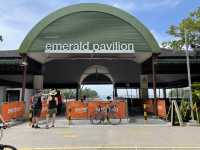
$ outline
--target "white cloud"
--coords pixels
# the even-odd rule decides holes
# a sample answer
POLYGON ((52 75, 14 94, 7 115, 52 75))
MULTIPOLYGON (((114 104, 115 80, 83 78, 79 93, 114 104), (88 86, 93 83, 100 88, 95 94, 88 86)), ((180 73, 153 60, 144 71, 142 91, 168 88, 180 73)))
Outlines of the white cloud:
POLYGON ((5 50, 13 50, 17 49, 20 45, 26 34, 26 31, 22 30, 19 30, 13 27, 6 26, 2 25, 0 25, 0 34, 1 34, 3 38, 3 42, 0 43, 0 49, 5 50))
POLYGON ((173 8, 180 4, 184 0, 64 0, 60 1, 50 0, 37 0, 33 1, 21 0, 19 1, 7 1, 1 2, 0 9, 0 35, 3 35, 4 41, 3 43, 0 43, 0 49, 17 49, 21 43, 26 34, 30 31, 33 26, 39 22, 39 21, 50 13, 58 9, 72 4, 85 2, 90 3, 102 3, 114 6, 129 12, 132 13, 138 11, 150 11, 154 9, 173 8))
POLYGON ((140 9, 140 8, 144 10, 148 10, 158 8, 162 8, 164 7, 169 8, 173 8, 180 4, 183 0, 149 0, 148 4, 147 2, 142 3, 141 7, 137 8, 140 9))
POLYGON ((159 44, 160 45, 160 47, 162 42, 171 40, 171 36, 170 36, 166 34, 161 34, 161 33, 156 31, 156 30, 153 29, 149 31, 152 33, 156 40, 159 44))
POLYGON ((125 1, 119 0, 112 4, 111 2, 111 6, 112 5, 115 7, 117 7, 125 10, 129 12, 144 11, 150 11, 154 9, 160 9, 167 8, 165 9, 172 8, 173 8, 179 5, 183 0, 123 0, 125 1))
POLYGON ((137 7, 133 1, 131 2, 126 2, 128 3, 120 1, 119 3, 119 1, 114 3, 113 2, 112 6, 122 9, 128 12, 134 12, 132 11, 136 10, 137 7))

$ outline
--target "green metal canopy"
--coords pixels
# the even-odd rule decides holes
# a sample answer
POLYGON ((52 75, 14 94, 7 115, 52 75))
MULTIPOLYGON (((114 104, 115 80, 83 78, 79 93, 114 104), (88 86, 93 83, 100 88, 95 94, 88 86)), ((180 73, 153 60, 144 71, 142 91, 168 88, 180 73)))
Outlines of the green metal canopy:
POLYGON ((160 51, 159 46, 155 39, 149 30, 139 21, 133 16, 117 8, 106 5, 100 4, 79 4, 63 8, 49 15, 40 21, 28 34, 25 38, 20 47, 19 50, 20 53, 38 52, 44 52, 46 43, 54 43, 58 42, 62 43, 68 41, 66 42, 83 41, 87 41, 99 43, 112 43, 113 41, 124 42, 130 42, 134 43, 135 52, 147 52, 151 53, 160 51))

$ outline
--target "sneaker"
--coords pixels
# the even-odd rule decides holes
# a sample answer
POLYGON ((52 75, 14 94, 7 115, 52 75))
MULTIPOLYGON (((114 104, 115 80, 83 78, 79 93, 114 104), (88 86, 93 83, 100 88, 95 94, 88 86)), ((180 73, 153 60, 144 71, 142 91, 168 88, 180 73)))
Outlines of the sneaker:
POLYGON ((48 129, 49 129, 49 126, 47 124, 45 128, 48 129))
POLYGON ((40 128, 37 124, 35 127, 36 128, 40 128))
POLYGON ((34 124, 33 123, 32 128, 35 128, 34 124))
POLYGON ((55 127, 55 125, 50 126, 53 127, 55 127))

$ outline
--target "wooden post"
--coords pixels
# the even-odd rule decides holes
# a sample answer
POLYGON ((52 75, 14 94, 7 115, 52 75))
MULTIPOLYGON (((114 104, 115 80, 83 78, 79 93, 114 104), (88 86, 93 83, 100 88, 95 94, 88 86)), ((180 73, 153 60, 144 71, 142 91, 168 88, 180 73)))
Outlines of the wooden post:
POLYGON ((21 101, 24 101, 25 93, 26 85, 27 71, 27 56, 28 55, 24 54, 22 56, 22 63, 23 71, 22 86, 22 94, 21 101))
POLYGON ((154 53, 152 56, 152 72, 153 86, 154 97, 153 108, 154 114, 157 115, 157 103, 156 100, 157 102, 157 98, 156 83, 156 70, 155 65, 156 61, 155 63, 156 57, 156 56, 154 53))

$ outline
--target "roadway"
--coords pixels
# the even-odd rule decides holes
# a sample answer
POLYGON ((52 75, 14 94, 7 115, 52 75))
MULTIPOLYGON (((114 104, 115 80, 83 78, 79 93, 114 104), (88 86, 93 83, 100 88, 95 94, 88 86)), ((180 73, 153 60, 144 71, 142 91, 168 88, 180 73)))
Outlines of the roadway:
POLYGON ((56 121, 56 128, 45 129, 45 125, 43 121, 40 126, 43 128, 37 129, 30 128, 27 122, 10 128, 4 131, 4 136, 0 143, 13 145, 22 150, 39 149, 45 150, 48 149, 72 149, 80 147, 87 149, 101 149, 101 147, 108 148, 112 147, 122 149, 122 148, 133 149, 136 147, 159 147, 163 149, 169 147, 195 147, 200 150, 200 127, 185 126, 187 127, 171 127, 168 123, 162 124, 139 124, 135 123, 127 124, 129 123, 124 123, 120 125, 92 125, 87 121, 81 121, 73 122, 73 125, 69 126, 64 118, 58 118, 56 121))

